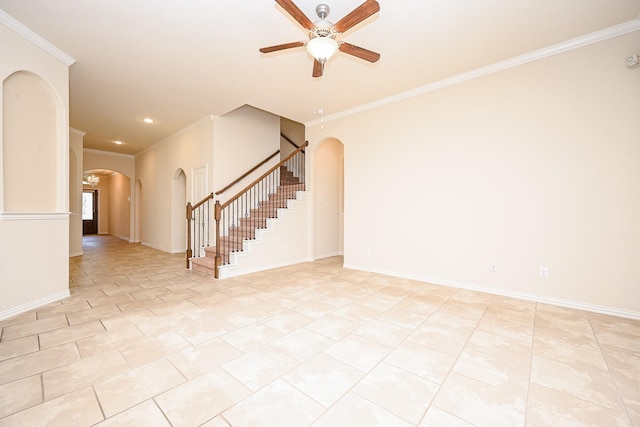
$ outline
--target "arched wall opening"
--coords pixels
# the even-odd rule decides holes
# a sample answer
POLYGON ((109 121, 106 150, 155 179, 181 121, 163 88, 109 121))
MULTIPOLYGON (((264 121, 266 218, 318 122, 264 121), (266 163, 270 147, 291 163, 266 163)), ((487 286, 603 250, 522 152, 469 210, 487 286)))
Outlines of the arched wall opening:
POLYGON ((134 242, 138 242, 138 243, 142 241, 142 231, 143 225, 142 221, 143 207, 143 188, 141 180, 137 179, 135 187, 135 198, 136 202, 135 209, 135 221, 134 242))
POLYGON ((317 145, 313 153, 313 163, 314 167, 313 184, 314 209, 313 213, 314 221, 314 258, 317 259, 344 254, 344 144, 336 138, 327 138, 317 145))
MULTIPOLYGON (((130 213, 131 195, 130 193, 131 181, 129 177, 117 171, 106 169, 92 169, 83 171, 83 178, 91 174, 99 177, 99 183, 92 185, 87 182, 83 179, 83 195, 88 194, 97 193, 97 210, 96 214, 97 218, 97 234, 108 234, 129 241, 131 240, 130 213)), ((83 222, 88 221, 86 213, 90 206, 85 206, 83 201, 83 222)), ((82 200, 88 200, 87 197, 82 200)))
POLYGON ((59 199, 66 199, 62 193, 67 193, 59 188, 59 147, 64 144, 59 143, 58 103, 48 83, 35 74, 25 71, 17 71, 3 81, 3 169, 3 211, 8 212, 55 212, 59 210, 66 210, 69 206, 59 207, 59 199))
POLYGON ((186 214, 187 192, 186 175, 183 169, 178 169, 174 174, 172 184, 172 247, 171 252, 173 253, 186 252, 186 214))

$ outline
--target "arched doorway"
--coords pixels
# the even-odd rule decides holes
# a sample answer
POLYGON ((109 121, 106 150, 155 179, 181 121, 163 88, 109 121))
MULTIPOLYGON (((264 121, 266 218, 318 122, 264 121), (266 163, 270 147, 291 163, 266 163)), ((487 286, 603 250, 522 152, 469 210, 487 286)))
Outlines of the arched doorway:
POLYGON ((314 258, 319 259, 343 254, 344 250, 344 146, 340 141, 334 138, 329 138, 322 142, 316 149, 314 155, 314 258))
POLYGON ((142 188, 142 184, 140 180, 136 180, 135 194, 136 208, 135 223, 134 242, 142 242, 142 215, 143 209, 142 188))
POLYGON ((186 186, 186 175, 182 169, 178 169, 174 174, 172 186, 172 253, 184 252, 186 249, 186 205, 187 201, 186 186))

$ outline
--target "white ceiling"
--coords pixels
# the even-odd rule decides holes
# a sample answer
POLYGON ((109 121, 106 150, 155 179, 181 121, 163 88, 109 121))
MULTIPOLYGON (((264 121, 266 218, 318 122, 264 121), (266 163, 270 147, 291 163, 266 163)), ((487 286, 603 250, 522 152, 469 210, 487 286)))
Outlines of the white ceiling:
MULTIPOLYGON (((379 53, 382 57, 375 65, 340 52, 326 64, 324 79, 311 78, 312 60, 303 47, 270 54, 260 54, 258 48, 307 39, 306 31, 272 0, 223 1, 219 0, 0 0, 1 9, 75 59, 70 71, 70 126, 85 132, 85 148, 133 154, 209 114, 221 115, 246 104, 304 123, 319 119, 316 113, 324 97, 325 114, 329 115, 484 66, 638 18, 640 13, 640 0, 379 0, 381 11, 338 38, 379 53), (158 122, 148 126, 140 120, 147 115, 158 122), (121 140, 126 143, 117 147, 112 140, 121 140)), ((336 22, 365 0, 324 0, 332 8, 328 20, 336 22)), ((322 0, 293 0, 312 21, 316 21, 315 7, 322 0)))

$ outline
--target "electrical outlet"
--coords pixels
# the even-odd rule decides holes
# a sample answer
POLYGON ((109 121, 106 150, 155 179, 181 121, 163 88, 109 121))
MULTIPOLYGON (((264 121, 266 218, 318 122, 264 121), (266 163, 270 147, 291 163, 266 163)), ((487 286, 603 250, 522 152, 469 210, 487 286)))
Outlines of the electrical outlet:
POLYGON ((496 263, 491 263, 490 266, 490 270, 491 272, 495 272, 497 271, 497 267, 496 263))
POLYGON ((549 278, 549 271, 547 267, 540 267, 539 274, 540 277, 543 278, 549 278))

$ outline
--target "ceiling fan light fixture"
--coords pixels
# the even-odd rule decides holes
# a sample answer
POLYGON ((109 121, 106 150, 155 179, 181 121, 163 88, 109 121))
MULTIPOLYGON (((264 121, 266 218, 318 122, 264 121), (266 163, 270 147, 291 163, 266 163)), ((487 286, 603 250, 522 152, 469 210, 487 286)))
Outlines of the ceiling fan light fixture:
POLYGON ((322 63, 326 62, 329 59, 338 51, 338 45, 337 41, 333 38, 329 37, 320 36, 312 39, 307 42, 307 49, 308 53, 318 61, 322 63))

